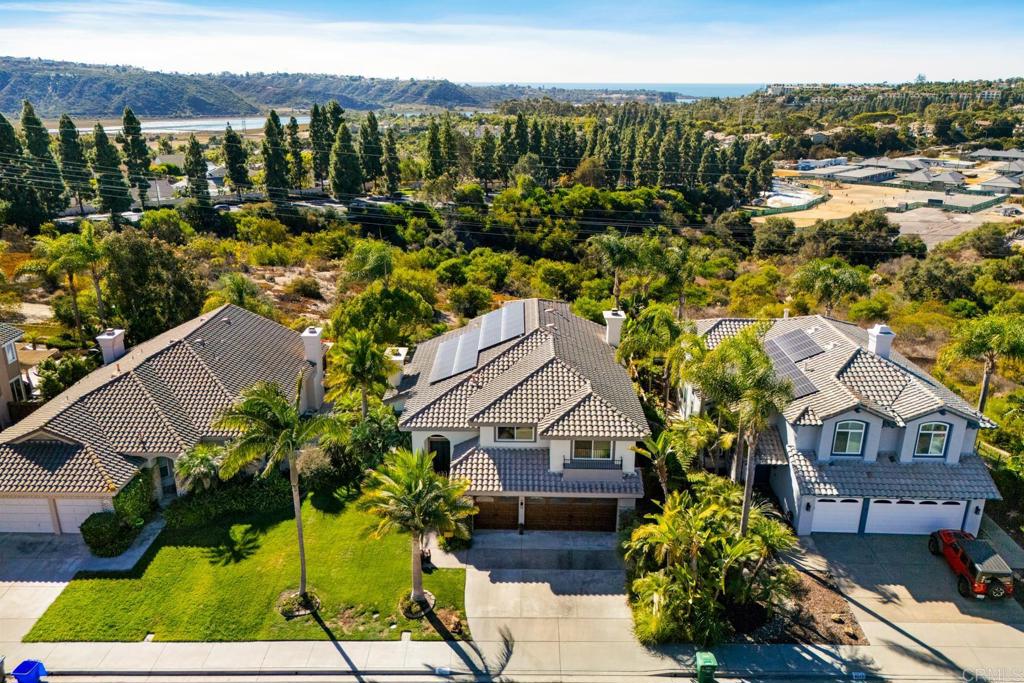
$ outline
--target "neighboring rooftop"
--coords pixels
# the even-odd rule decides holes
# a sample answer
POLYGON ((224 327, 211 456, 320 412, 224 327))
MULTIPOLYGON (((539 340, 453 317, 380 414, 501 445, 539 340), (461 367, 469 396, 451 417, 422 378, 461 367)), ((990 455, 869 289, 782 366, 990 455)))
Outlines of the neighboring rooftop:
MULTIPOLYGON (((782 412, 790 424, 819 425, 830 417, 858 407, 873 412, 892 424, 902 426, 914 418, 944 408, 962 416, 975 426, 994 427, 993 423, 937 380, 894 350, 885 358, 869 351, 869 332, 855 325, 818 315, 769 320, 765 340, 774 347, 782 340, 781 356, 776 352, 769 353, 778 372, 794 381, 794 387, 808 385, 806 392, 796 391, 796 397, 782 412), (787 347, 786 342, 797 329, 805 333, 818 349, 811 354, 801 345, 787 347)), ((727 319, 704 319, 696 321, 697 331, 704 335, 708 348, 713 348, 724 339, 757 322, 753 319, 727 319)))
MULTIPOLYGON (((537 299, 508 302, 504 307, 513 311, 522 306, 523 315, 490 312, 491 320, 511 320, 510 329, 522 331, 497 343, 483 343, 489 325, 484 315, 473 319, 464 327, 419 344, 406 368, 397 391, 388 392, 387 398, 405 400, 399 426, 406 430, 470 430, 483 425, 505 423, 538 423, 539 436, 641 439, 651 432, 626 370, 616 361, 614 349, 604 342, 605 327, 576 316, 565 302, 537 299), (436 371, 438 354, 454 348, 457 356, 464 347, 462 370, 448 376, 436 371)), ((446 355, 439 365, 449 367, 446 355)))
POLYGON ((211 426, 218 414, 240 396, 240 392, 259 381, 272 381, 289 394, 295 391, 296 378, 312 367, 305 361, 300 334, 234 305, 226 305, 179 326, 133 348, 113 363, 99 368, 7 430, 0 432, 0 492, 111 492, 120 488, 137 472, 143 456, 163 454, 175 456, 205 437, 218 435, 211 426))
POLYGON ((21 339, 23 335, 23 331, 16 327, 7 323, 0 322, 0 346, 6 345, 8 343, 21 339))

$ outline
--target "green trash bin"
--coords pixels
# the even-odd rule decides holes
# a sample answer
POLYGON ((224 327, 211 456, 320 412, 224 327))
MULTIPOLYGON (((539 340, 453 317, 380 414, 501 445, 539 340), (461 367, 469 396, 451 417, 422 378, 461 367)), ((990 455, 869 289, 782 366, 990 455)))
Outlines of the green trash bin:
POLYGON ((711 652, 703 651, 697 651, 695 660, 698 683, 714 683, 714 676, 716 672, 718 664, 716 658, 711 652))

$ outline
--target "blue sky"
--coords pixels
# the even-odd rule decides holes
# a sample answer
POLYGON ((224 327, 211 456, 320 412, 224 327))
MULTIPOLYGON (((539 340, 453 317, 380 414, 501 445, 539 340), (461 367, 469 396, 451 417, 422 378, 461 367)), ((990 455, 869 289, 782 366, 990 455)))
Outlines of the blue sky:
POLYGON ((669 0, 469 2, 460 0, 438 3, 380 0, 358 2, 237 0, 108 0, 98 3, 75 0, 0 0, 0 54, 135 65, 147 68, 189 72, 242 71, 309 71, 384 77, 448 78, 460 82, 611 82, 668 83, 810 81, 858 82, 903 81, 923 72, 931 79, 993 78, 1024 74, 1024 3, 1020 0, 845 1, 773 0, 756 2, 669 0))

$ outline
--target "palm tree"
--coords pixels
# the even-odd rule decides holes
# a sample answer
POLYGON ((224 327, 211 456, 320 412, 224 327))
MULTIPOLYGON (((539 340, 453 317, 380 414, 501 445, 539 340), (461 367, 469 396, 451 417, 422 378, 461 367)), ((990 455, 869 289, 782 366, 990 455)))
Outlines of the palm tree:
POLYGON ((433 453, 413 452, 407 449, 397 449, 390 454, 381 468, 370 472, 364 488, 366 492, 358 505, 381 518, 373 534, 378 539, 390 531, 399 530, 411 533, 412 571, 412 599, 420 604, 426 601, 422 581, 422 544, 431 532, 449 534, 465 539, 470 534, 468 520, 479 510, 465 494, 470 484, 469 480, 454 480, 433 471, 433 453))
POLYGON ((349 392, 359 390, 361 397, 361 414, 364 420, 368 414, 368 394, 371 388, 381 386, 386 383, 388 376, 395 368, 384 354, 383 350, 375 342, 371 333, 364 330, 352 330, 334 347, 337 361, 330 366, 340 373, 340 387, 349 392))
POLYGON ((283 461, 287 463, 298 539, 300 572, 298 596, 306 600, 306 564, 297 460, 300 451, 325 430, 328 421, 325 416, 303 414, 299 407, 302 385, 300 375, 294 401, 289 401, 277 385, 267 382, 260 382, 242 392, 241 400, 224 411, 214 424, 216 428, 235 432, 239 435, 229 443, 220 466, 220 478, 227 480, 252 463, 263 463, 262 476, 270 475, 283 461))
POLYGON ((746 466, 742 512, 740 524, 740 534, 745 536, 748 530, 753 493, 753 484, 758 443, 762 432, 770 427, 772 418, 783 410, 793 397, 792 383, 778 377, 768 356, 759 347, 756 354, 752 354, 747 365, 741 371, 742 390, 738 405, 739 422, 743 425, 742 439, 746 447, 746 466))
POLYGON ((991 378, 997 370, 999 359, 1019 361, 1024 359, 1024 324, 1019 317, 989 315, 965 323, 957 329, 953 344, 950 350, 955 358, 971 360, 982 358, 984 365, 982 383, 977 406, 978 413, 983 413, 988 399, 991 378))
POLYGON ((663 491, 664 496, 667 500, 669 493, 668 470, 668 462, 676 453, 674 440, 670 429, 666 428, 656 437, 650 437, 642 441, 642 446, 632 446, 631 450, 640 455, 647 457, 651 462, 663 491))
POLYGON ((80 236, 73 234, 65 234, 54 237, 41 235, 36 238, 33 250, 33 258, 19 266, 16 275, 27 273, 45 274, 54 279, 65 278, 66 280, 76 328, 80 339, 84 337, 84 329, 78 302, 78 291, 74 277, 86 270, 89 264, 81 246, 80 236))
POLYGON ((592 251, 606 269, 611 272, 613 279, 613 295, 616 309, 620 309, 620 282, 622 272, 635 263, 636 255, 631 243, 616 232, 610 229, 607 233, 591 237, 588 241, 592 251))
POLYGON ((627 362, 635 378, 639 377, 639 368, 644 365, 654 366, 660 362, 663 399, 667 408, 669 402, 672 384, 670 373, 671 365, 668 359, 670 352, 677 346, 680 333, 680 327, 669 305, 656 303, 648 306, 636 318, 631 318, 626 322, 621 342, 617 350, 618 360, 627 362))
POLYGON ((174 465, 175 474, 187 491, 208 490, 218 477, 219 467, 225 453, 225 448, 221 445, 209 443, 200 443, 179 456, 174 465))
MULTIPOLYGON (((81 252, 81 256, 85 263, 93 284, 97 302, 97 314, 103 327, 107 326, 104 300, 100 280, 100 269, 106 255, 103 244, 96 236, 94 225, 89 221, 81 221, 80 226, 78 245, 81 252)), ((145 193, 140 192, 140 196, 145 193)))
POLYGON ((204 313, 226 304, 231 304, 271 319, 274 319, 274 306, 257 283, 240 273, 232 272, 221 276, 204 304, 204 313))

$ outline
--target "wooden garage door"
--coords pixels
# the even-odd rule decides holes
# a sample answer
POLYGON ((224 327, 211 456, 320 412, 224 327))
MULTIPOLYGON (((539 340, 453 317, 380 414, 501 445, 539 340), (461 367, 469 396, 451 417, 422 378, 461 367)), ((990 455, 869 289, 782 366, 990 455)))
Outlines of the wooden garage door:
POLYGON ((491 498, 477 498, 475 502, 480 511, 474 518, 474 527, 478 529, 513 529, 518 528, 518 497, 495 497, 491 498))
POLYGON ((617 516, 617 499, 560 498, 530 498, 526 499, 525 515, 526 529, 533 530, 615 531, 617 516))

